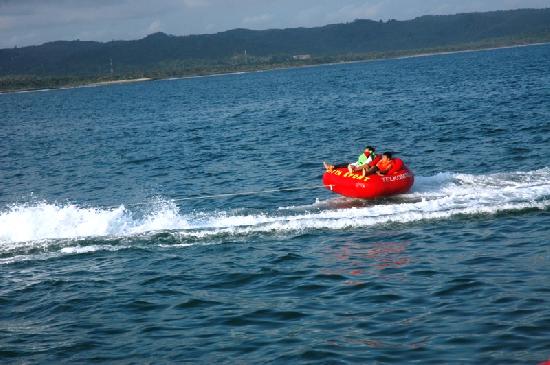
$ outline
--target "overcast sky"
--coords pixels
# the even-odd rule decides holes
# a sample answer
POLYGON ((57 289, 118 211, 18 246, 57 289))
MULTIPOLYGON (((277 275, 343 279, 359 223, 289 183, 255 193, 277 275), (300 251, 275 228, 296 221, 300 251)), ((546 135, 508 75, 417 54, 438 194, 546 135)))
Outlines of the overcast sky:
POLYGON ((138 39, 158 31, 176 35, 212 33, 238 28, 259 29, 299 27, 308 27, 352 21, 356 19, 392 19, 404 20, 427 14, 447 14, 523 8, 550 8, 550 0, 0 0, 0 48, 41 44, 52 40, 94 40, 101 41, 138 39))

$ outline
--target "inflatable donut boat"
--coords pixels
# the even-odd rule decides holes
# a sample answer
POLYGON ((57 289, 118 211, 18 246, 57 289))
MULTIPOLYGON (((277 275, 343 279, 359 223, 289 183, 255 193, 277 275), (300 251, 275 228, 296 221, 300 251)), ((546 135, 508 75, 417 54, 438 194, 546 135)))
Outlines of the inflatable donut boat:
POLYGON ((353 198, 370 199, 405 193, 411 188, 414 182, 414 174, 406 167, 401 159, 395 158, 393 161, 393 168, 386 174, 381 176, 374 174, 365 177, 359 172, 350 173, 347 168, 336 168, 325 172, 323 176, 323 183, 326 188, 336 193, 344 196, 353 198))

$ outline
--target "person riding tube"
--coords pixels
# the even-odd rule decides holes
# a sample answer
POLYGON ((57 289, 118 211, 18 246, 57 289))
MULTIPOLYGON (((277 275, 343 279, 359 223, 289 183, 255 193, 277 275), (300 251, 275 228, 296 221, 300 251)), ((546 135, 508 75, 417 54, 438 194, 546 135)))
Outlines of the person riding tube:
POLYGON ((381 156, 380 160, 373 166, 369 167, 362 168, 363 173, 362 176, 364 177, 375 173, 379 175, 384 175, 388 173, 392 169, 393 165, 392 155, 391 152, 384 152, 381 156))
POLYGON ((367 146, 362 154, 358 156, 357 162, 351 163, 344 163, 340 164, 332 165, 324 161, 323 162, 324 166, 327 171, 331 171, 335 168, 347 167, 349 172, 359 171, 365 168, 373 166, 378 162, 379 158, 375 153, 375 148, 371 146, 367 146))

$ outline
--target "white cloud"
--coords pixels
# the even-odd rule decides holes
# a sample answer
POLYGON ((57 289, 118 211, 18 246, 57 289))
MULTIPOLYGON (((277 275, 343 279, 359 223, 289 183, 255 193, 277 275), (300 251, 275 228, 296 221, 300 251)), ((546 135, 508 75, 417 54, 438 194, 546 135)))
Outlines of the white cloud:
POLYGON ((384 2, 377 2, 373 4, 369 2, 360 4, 352 4, 346 5, 337 10, 333 15, 334 19, 338 21, 347 21, 357 19, 372 19, 379 18, 383 10, 384 2))
POLYGON ((209 23, 205 25, 205 31, 207 32, 211 32, 216 30, 216 24, 210 23, 209 23))
POLYGON ((160 31, 161 29, 161 22, 158 20, 156 20, 152 22, 147 29, 147 32, 150 33, 155 33, 160 31))
POLYGON ((245 17, 242 22, 244 26, 251 26, 264 25, 268 23, 272 20, 272 16, 268 14, 263 14, 254 16, 246 17, 245 17))

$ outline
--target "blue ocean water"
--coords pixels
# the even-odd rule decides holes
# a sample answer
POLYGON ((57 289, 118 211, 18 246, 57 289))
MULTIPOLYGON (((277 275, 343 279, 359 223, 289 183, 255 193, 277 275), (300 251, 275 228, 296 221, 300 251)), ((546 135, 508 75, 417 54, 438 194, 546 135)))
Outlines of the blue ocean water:
POLYGON ((310 364, 421 363, 537 364, 550 358, 550 45, 534 46, 284 70, 0 95, 0 363, 306 363, 310 364), (340 198, 321 186, 322 161, 353 161, 367 143, 397 153, 416 174, 411 193, 375 201, 340 198))

